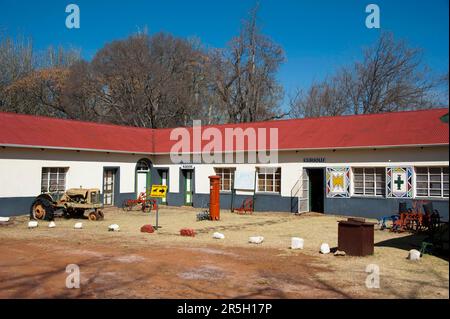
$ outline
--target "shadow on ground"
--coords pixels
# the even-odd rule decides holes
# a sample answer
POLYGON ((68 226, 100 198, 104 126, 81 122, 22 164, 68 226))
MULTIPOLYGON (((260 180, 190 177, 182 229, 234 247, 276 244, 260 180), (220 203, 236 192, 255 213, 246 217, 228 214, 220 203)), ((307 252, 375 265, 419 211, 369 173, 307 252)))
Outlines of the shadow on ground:
MULTIPOLYGON (((412 249, 420 250, 424 241, 430 242, 431 240, 430 236, 426 233, 411 233, 410 235, 402 237, 394 238, 376 243, 374 247, 389 247, 396 248, 408 251, 412 249)), ((436 248, 431 247, 428 252, 435 256, 443 259, 449 262, 448 237, 448 231, 447 233, 447 247, 443 249, 438 244, 436 248)))

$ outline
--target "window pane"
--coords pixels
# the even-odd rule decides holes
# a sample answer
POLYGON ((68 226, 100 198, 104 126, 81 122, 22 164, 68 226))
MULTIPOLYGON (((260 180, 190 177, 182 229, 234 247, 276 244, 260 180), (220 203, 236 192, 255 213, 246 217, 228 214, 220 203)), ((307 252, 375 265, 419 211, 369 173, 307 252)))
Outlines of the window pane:
POLYGON ((428 183, 424 182, 418 182, 416 183, 417 187, 417 188, 421 188, 424 189, 428 188, 428 183))
POLYGON ((441 196, 441 190, 430 190, 430 196, 441 196))
POLYGON ((260 180, 262 179, 258 180, 258 190, 260 191, 264 191, 264 184, 265 186, 264 180, 260 180))
POLYGON ((430 167, 429 169, 429 173, 432 174, 436 174, 440 175, 441 173, 441 168, 434 167, 430 167))
POLYGON ((430 175, 430 181, 439 182, 441 181, 441 175, 430 175))
POLYGON ((381 167, 373 168, 375 167, 369 167, 365 168, 353 168, 353 175, 354 193, 357 195, 376 196, 374 195, 380 196, 385 193, 385 168, 381 167))
POLYGON ((362 190, 363 186, 363 182, 361 181, 356 182, 354 183, 355 187, 355 190, 357 188, 361 188, 362 190))
POLYGON ((375 187, 375 183, 373 182, 366 182, 365 184, 365 188, 374 188, 375 187))
POLYGON ((417 195, 420 196, 428 196, 428 191, 425 189, 417 189, 417 195))
POLYGON ((425 167, 416 167, 416 173, 419 174, 426 174, 428 173, 428 169, 425 167))
POLYGON ((270 167, 260 167, 262 168, 258 168, 258 191, 273 192, 279 192, 280 190, 281 178, 281 170, 280 168, 270 167))
POLYGON ((65 189, 65 184, 67 168, 56 167, 54 168, 42 168, 41 191, 42 192, 63 192, 65 189))
POLYGON ((438 189, 441 189, 441 183, 430 183, 430 189, 436 189, 434 190, 438 189))
POLYGON ((426 175, 416 175, 416 181, 425 182, 429 181, 428 180, 428 176, 426 175))

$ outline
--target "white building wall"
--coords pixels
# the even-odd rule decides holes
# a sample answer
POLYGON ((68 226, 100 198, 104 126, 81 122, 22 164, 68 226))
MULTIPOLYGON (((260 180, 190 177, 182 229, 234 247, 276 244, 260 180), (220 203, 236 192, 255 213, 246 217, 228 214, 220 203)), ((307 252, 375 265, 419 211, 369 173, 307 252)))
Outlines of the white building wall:
MULTIPOLYGON (((141 155, 121 154, 110 154, 98 152, 85 152, 54 150, 45 150, 26 148, 0 148, 0 197, 20 197, 35 196, 40 193, 42 167, 68 167, 66 187, 95 187, 102 189, 103 167, 120 167, 120 193, 131 193, 135 191, 135 167, 138 160, 145 157, 141 155)), ((272 166, 281 167, 281 196, 291 196, 291 191, 295 184, 300 179, 302 167, 363 166, 434 166, 449 166, 448 146, 436 147, 412 148, 349 150, 290 151, 280 152, 278 162, 273 164, 193 164, 195 171, 195 193, 209 194, 209 181, 208 176, 215 174, 214 167, 234 167, 238 170, 254 170, 259 166, 272 166), (305 163, 304 158, 324 158, 325 163, 305 163)), ((169 168, 169 192, 176 193, 180 192, 180 169, 181 165, 172 163, 168 154, 148 157, 154 164, 154 168, 169 168)))
MULTIPOLYGON (((278 157, 278 163, 264 164, 191 164, 195 171, 195 193, 202 194, 209 194, 209 181, 208 176, 216 174, 214 168, 225 167, 232 167, 237 169, 235 170, 255 171, 257 167, 265 167, 269 166, 281 168, 281 196, 289 197, 294 186, 301 177, 302 168, 352 166, 350 167, 376 166, 382 167, 395 166, 449 166, 449 161, 448 146, 440 146, 438 147, 403 147, 392 149, 353 149, 343 150, 287 151, 279 152, 278 157), (304 162, 305 159, 318 158, 324 158, 324 163, 316 163, 304 162)), ((159 155, 154 157, 155 163, 155 167, 169 167, 169 192, 179 192, 179 173, 181 165, 171 163, 170 156, 166 155, 159 155)), ((238 190, 237 194, 247 194, 238 190)))
POLYGON ((103 181, 103 167, 120 167, 120 193, 131 193, 135 191, 135 168, 137 162, 143 155, 112 154, 93 152, 85 152, 31 149, 19 148, 0 148, 0 197, 24 197, 35 196, 40 193, 41 187, 41 175, 42 167, 68 167, 66 178, 66 188, 89 187, 102 189, 103 181))

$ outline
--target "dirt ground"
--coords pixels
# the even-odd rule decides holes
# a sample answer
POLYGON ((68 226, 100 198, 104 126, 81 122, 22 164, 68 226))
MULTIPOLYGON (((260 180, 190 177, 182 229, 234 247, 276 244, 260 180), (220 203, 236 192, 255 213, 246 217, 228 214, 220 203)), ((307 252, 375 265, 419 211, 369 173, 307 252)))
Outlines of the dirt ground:
POLYGON ((232 214, 228 211, 221 212, 221 220, 217 222, 207 221, 197 222, 195 216, 200 210, 189 208, 162 208, 160 212, 159 224, 163 227, 153 234, 140 233, 140 227, 145 224, 155 224, 155 213, 127 212, 117 209, 107 209, 104 221, 94 222, 83 220, 83 230, 74 230, 73 225, 80 220, 56 219, 56 228, 48 229, 48 222, 41 222, 37 229, 27 229, 27 217, 15 217, 13 225, 0 227, 1 252, 0 257, 0 298, 256 298, 449 298, 449 267, 448 260, 426 254, 418 263, 406 259, 409 249, 418 248, 424 237, 375 230, 375 255, 367 257, 339 257, 319 254, 320 243, 326 242, 332 247, 337 246, 337 222, 344 217, 313 214, 298 216, 285 213, 256 213, 250 216, 232 214), (78 265, 81 273, 80 289, 66 289, 66 267, 69 263, 78 265), (366 288, 366 266, 376 264, 380 270, 380 288, 366 288), (290 240, 293 236, 305 238, 305 250, 289 250, 290 240), (186 227, 195 229, 197 234, 195 238, 179 236, 179 230, 186 227), (260 245, 248 244, 248 236, 264 235, 265 241, 260 245), (114 223, 120 226, 120 232, 108 232, 107 227, 114 223), (224 240, 213 239, 212 235, 216 230, 226 235, 224 240))

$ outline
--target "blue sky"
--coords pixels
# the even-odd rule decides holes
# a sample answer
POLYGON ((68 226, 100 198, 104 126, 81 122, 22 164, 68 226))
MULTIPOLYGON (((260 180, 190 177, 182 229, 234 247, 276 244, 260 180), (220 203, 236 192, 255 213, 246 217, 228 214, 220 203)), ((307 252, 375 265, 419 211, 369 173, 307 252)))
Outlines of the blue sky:
MULTIPOLYGON (((314 81, 320 80, 340 66, 350 63, 361 56, 361 48, 374 42, 380 31, 392 31, 397 38, 406 39, 412 46, 424 48, 424 61, 437 73, 448 72, 449 48, 449 0, 367 0, 260 0, 260 20, 264 32, 284 48, 287 60, 280 70, 278 77, 288 94, 298 87, 306 88, 314 81), (371 3, 377 4, 381 11, 381 29, 366 29, 365 24, 365 6, 371 3)), ((81 48, 84 59, 91 59, 98 49, 111 40, 124 38, 146 25, 150 33, 165 31, 183 37, 197 36, 207 46, 222 47, 238 32, 241 21, 256 2, 255 0, 159 0, 70 0, 26 1, 0 0, 0 31, 14 36, 20 34, 32 37, 36 48, 44 48, 52 44, 81 48), (81 28, 69 30, 65 26, 65 6, 71 3, 79 5, 81 13, 81 28)))

